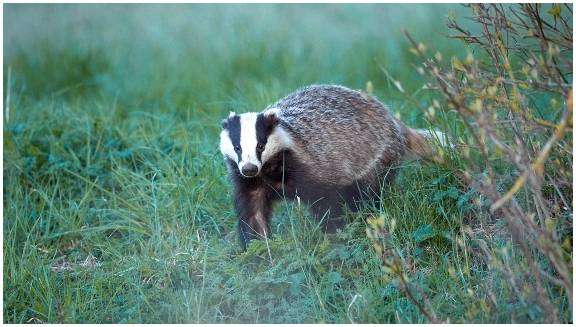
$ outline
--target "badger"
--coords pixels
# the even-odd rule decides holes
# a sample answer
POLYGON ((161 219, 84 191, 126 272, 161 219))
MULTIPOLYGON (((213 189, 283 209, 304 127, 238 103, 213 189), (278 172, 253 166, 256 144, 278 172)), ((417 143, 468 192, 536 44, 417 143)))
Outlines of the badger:
POLYGON ((239 114, 232 112, 222 122, 222 130, 220 134, 220 146, 234 190, 235 209, 237 214, 240 244, 244 250, 250 240, 270 237, 270 221, 274 202, 284 199, 297 200, 307 203, 313 216, 320 217, 325 230, 331 232, 342 226, 345 207, 357 212, 362 199, 376 199, 380 194, 380 188, 395 176, 392 167, 411 155, 424 156, 431 154, 428 131, 411 129, 393 116, 386 106, 374 97, 363 92, 336 85, 312 85, 295 91, 259 112, 250 112, 239 114))

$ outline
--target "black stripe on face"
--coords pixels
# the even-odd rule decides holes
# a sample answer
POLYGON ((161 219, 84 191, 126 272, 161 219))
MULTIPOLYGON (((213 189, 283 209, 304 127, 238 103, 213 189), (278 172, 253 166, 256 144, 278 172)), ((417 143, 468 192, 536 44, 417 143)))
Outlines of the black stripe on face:
POLYGON ((256 122, 256 136, 258 145, 257 146, 256 152, 258 160, 261 160, 261 156, 263 151, 265 147, 269 136, 273 131, 278 122, 277 118, 274 114, 270 115, 258 114, 256 122))
POLYGON ((226 124, 229 135, 235 151, 238 157, 239 162, 241 158, 242 149, 240 145, 240 137, 241 129, 240 116, 235 115, 227 119, 227 124, 226 124))

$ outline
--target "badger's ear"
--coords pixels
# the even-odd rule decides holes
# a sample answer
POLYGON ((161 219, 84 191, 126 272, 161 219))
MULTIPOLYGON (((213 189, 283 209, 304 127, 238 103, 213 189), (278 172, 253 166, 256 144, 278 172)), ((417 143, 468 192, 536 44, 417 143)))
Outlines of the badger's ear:
POLYGON ((265 111, 263 114, 266 124, 269 128, 273 128, 277 125, 279 121, 278 114, 278 110, 277 108, 273 108, 265 111))
POLYGON ((237 115, 236 114, 235 112, 231 111, 226 119, 222 120, 221 125, 223 129, 228 129, 230 117, 231 118, 237 115))

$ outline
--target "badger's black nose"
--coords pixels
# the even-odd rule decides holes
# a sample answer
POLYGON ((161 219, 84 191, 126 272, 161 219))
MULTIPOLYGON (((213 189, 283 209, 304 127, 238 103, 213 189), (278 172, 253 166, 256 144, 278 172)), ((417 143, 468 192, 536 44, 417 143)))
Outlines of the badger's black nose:
POLYGON ((251 177, 256 176, 258 172, 258 168, 256 165, 249 163, 243 166, 241 170, 242 174, 247 177, 251 177))

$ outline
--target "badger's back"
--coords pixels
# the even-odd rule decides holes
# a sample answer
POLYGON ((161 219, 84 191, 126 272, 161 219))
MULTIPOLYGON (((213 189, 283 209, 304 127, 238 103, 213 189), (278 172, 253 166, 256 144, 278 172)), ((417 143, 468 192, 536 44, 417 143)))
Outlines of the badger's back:
POLYGON ((301 89, 280 100, 268 108, 278 108, 281 125, 291 134, 294 141, 295 155, 306 166, 310 174, 329 184, 344 185, 377 173, 383 168, 401 158, 405 151, 405 126, 395 119, 383 104, 369 95, 340 86, 324 85, 316 85, 301 89))

